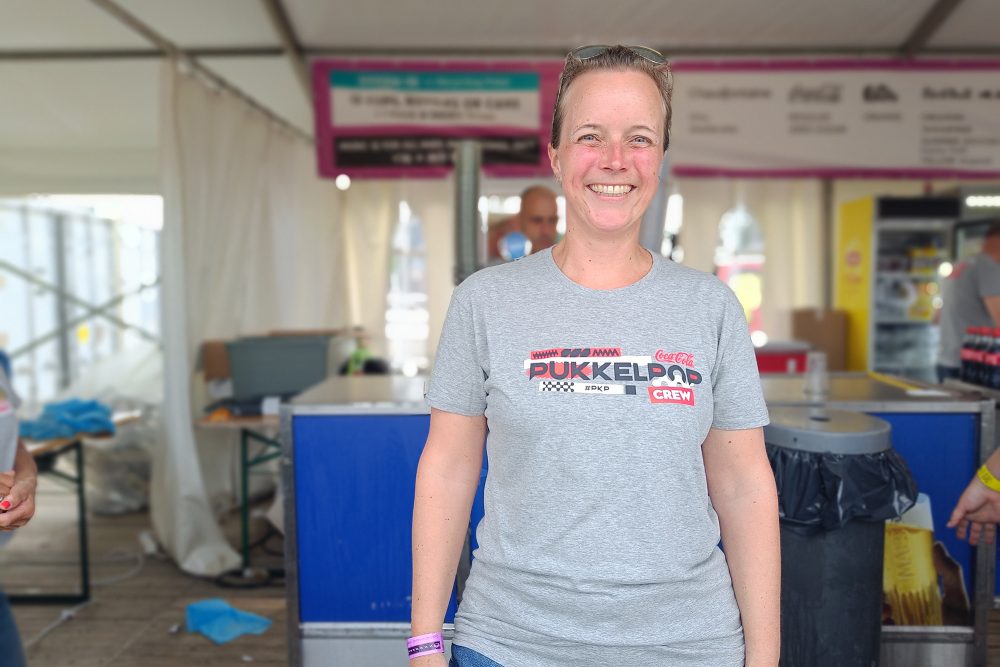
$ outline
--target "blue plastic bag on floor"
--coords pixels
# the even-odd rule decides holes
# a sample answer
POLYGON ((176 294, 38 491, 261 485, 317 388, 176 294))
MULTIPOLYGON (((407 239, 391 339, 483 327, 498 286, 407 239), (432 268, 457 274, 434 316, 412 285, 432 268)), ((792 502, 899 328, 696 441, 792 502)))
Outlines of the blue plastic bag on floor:
POLYGON ((115 433, 115 426, 113 421, 111 408, 96 401, 70 399, 65 401, 47 404, 36 420, 21 420, 20 425, 20 435, 29 439, 39 441, 57 438, 68 438, 80 433, 115 433))
POLYGON ((216 598, 203 600, 189 604, 186 609, 186 626, 188 632, 196 632, 204 635, 216 644, 224 644, 244 634, 262 635, 271 625, 273 621, 261 616, 234 608, 224 600, 216 598))

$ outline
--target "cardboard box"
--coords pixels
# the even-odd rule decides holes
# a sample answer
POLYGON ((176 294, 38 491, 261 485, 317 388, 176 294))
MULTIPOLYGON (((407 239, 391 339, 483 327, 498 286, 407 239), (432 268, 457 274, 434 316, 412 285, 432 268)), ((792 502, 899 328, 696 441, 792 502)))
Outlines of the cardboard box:
POLYGON ((826 353, 827 360, 827 369, 832 372, 846 370, 848 314, 841 310, 815 308, 795 309, 792 314, 792 335, 794 339, 808 343, 815 349, 826 353))
POLYGON ((206 340, 201 345, 199 352, 199 361, 198 366, 204 373, 205 381, 218 380, 224 380, 230 378, 229 358, 225 340, 206 340))

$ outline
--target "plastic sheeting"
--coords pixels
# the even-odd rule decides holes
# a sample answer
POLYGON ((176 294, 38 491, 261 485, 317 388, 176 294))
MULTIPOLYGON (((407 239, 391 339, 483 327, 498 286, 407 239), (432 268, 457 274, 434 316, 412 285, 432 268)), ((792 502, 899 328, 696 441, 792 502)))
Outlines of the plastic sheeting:
POLYGON ((775 476, 779 501, 779 515, 782 525, 804 535, 841 528, 849 521, 877 522, 899 517, 916 503, 917 493, 916 483, 903 458, 893 448, 875 454, 853 455, 807 452, 768 444, 767 453, 775 476))
POLYGON ((335 222, 339 199, 334 184, 316 179, 312 147, 270 123, 264 116, 225 92, 216 92, 197 79, 179 72, 175 63, 166 60, 161 71, 161 171, 164 211, 161 306, 164 347, 164 393, 163 416, 168 445, 155 451, 151 497, 151 517, 160 542, 186 572, 211 576, 239 565, 238 555, 223 537, 214 516, 234 478, 238 453, 234 434, 196 433, 192 426, 201 405, 193 396, 196 354, 201 341, 291 328, 327 328, 345 325, 342 234, 335 222))

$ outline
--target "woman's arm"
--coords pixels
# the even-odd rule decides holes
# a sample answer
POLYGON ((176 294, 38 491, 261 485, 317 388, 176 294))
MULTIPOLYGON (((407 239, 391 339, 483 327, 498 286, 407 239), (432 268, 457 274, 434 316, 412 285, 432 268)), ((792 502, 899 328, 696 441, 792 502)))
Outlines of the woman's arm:
MULTIPOLYGON (((480 477, 486 431, 486 417, 470 417, 432 409, 429 434, 418 465, 414 503, 412 547, 413 574, 411 632, 415 635, 440 632, 467 533, 472 504, 480 477)), ((421 667, 446 664, 441 655, 412 660, 411 667, 421 667)))
POLYGON ((14 467, 13 483, 8 493, 0 503, 0 530, 11 530, 25 525, 32 517, 35 511, 35 493, 37 485, 37 467, 32 457, 25 447, 19 439, 14 467))
POLYGON ((780 544, 776 487, 764 445, 762 429, 724 430, 712 428, 702 448, 709 494, 720 521, 721 534, 745 634, 747 667, 777 667, 780 647, 780 544))

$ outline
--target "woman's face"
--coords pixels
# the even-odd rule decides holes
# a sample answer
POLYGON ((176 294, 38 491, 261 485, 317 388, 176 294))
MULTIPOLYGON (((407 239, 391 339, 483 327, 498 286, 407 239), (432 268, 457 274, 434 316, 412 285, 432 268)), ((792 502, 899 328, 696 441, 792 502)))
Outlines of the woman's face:
POLYGON ((564 118, 559 148, 548 147, 553 173, 561 180, 567 204, 567 223, 569 230, 581 225, 598 232, 611 233, 626 231, 636 228, 657 190, 663 151, 662 147, 665 117, 662 100, 652 79, 643 72, 605 71, 587 72, 573 81, 563 96, 564 118))

